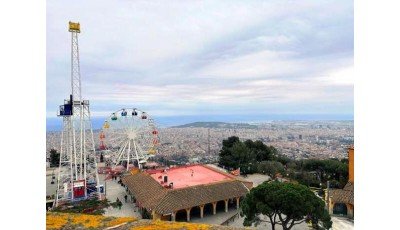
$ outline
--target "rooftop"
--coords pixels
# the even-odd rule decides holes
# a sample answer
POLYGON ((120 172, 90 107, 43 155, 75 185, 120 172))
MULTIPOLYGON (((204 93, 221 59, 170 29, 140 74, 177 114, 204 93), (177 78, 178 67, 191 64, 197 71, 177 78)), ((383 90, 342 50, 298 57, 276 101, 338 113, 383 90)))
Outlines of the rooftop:
MULTIPOLYGON (((176 211, 200 205, 237 197, 241 197, 248 193, 252 186, 252 182, 249 182, 236 179, 232 176, 232 179, 227 179, 231 176, 226 173, 226 179, 222 179, 214 183, 203 184, 199 184, 192 186, 177 188, 170 189, 165 187, 152 177, 153 176, 148 171, 144 172, 140 172, 122 177, 122 181, 128 188, 128 189, 137 200, 141 207, 155 211, 160 214, 167 214, 176 211)), ((225 176, 223 172, 219 173, 213 169, 204 166, 200 168, 211 170, 210 174, 213 175, 215 173, 225 176)), ((153 174, 160 173, 152 170, 153 174)))
POLYGON ((152 178, 162 185, 169 185, 172 181, 173 185, 173 189, 184 188, 199 185, 204 185, 228 180, 232 180, 234 177, 224 173, 218 171, 203 165, 188 165, 190 166, 185 166, 167 169, 165 173, 163 170, 148 171, 152 178), (164 184, 164 177, 166 174, 168 181, 164 184))

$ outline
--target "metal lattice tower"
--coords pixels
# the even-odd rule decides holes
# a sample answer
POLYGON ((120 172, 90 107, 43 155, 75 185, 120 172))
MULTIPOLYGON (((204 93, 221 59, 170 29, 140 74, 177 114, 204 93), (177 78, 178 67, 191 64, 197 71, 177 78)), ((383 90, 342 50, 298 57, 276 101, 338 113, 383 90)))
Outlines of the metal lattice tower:
POLYGON ((71 201, 75 201, 92 197, 100 197, 100 191, 104 191, 99 184, 99 179, 97 169, 97 158, 95 152, 95 147, 90 118, 89 100, 82 100, 81 89, 81 82, 79 58, 78 33, 80 33, 80 23, 69 22, 69 32, 71 32, 71 94, 69 100, 64 100, 64 105, 61 105, 58 116, 63 117, 63 129, 61 137, 60 160, 58 176, 57 194, 55 201, 57 206, 71 201))

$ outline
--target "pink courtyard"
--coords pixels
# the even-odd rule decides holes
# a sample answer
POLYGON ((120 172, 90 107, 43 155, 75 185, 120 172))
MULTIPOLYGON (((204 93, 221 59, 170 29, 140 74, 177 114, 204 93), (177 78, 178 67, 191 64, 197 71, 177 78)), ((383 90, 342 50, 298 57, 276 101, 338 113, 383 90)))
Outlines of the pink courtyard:
POLYGON ((188 187, 198 185, 203 185, 232 179, 235 177, 230 175, 218 172, 214 169, 208 168, 207 166, 199 165, 192 165, 188 166, 185 166, 167 169, 165 172, 159 170, 153 171, 148 171, 152 178, 153 178, 161 184, 164 185, 168 185, 173 182, 173 188, 175 189, 188 187), (167 182, 163 182, 165 181, 165 176, 167 176, 167 182))

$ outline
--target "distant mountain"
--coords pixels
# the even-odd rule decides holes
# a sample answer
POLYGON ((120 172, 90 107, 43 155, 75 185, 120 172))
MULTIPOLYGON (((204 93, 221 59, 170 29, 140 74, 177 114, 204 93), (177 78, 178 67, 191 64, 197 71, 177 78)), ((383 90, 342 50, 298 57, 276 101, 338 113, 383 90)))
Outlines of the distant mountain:
POLYGON ((226 128, 230 129, 245 128, 251 129, 258 128, 256 127, 258 126, 245 123, 235 123, 217 122, 192 122, 194 123, 183 124, 185 125, 174 126, 171 128, 195 128, 193 127, 200 128, 226 128))

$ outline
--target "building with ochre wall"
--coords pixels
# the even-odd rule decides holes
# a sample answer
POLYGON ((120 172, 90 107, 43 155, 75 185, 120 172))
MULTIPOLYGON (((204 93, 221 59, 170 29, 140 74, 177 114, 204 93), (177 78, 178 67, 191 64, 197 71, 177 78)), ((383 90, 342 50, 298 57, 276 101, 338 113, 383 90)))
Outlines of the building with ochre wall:
POLYGON ((354 183, 354 147, 350 147, 352 148, 349 148, 348 152, 349 166, 349 182, 354 183))
POLYGON ((328 189, 327 194, 327 198, 329 213, 331 214, 344 215, 350 218, 354 218, 354 147, 350 147, 348 150, 348 155, 349 165, 348 176, 349 178, 347 183, 343 189, 328 189))

